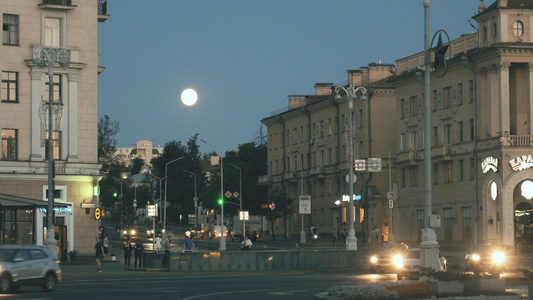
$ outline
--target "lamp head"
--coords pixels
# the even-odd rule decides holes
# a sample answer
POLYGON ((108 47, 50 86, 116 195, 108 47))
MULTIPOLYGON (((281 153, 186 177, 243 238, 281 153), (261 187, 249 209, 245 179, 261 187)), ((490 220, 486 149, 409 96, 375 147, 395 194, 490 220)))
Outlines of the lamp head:
POLYGON ((334 98, 336 100, 334 101, 340 102, 342 100, 342 96, 340 94, 336 94, 334 98))
POLYGON ((362 94, 360 98, 361 101, 366 101, 367 99, 366 95, 364 94, 362 94))

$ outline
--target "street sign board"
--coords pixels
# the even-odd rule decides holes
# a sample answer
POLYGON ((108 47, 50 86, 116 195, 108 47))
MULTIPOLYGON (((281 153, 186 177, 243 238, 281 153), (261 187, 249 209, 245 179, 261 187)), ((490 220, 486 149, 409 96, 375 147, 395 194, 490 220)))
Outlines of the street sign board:
POLYGON ((395 193, 393 191, 389 191, 387 194, 388 201, 389 200, 393 200, 395 197, 395 193))
POLYGON ((225 194, 226 197, 229 198, 233 195, 232 194, 230 191, 227 191, 225 194))
POLYGON ((367 162, 368 172, 381 172, 381 158, 368 158, 368 164, 367 162))
POLYGON ((393 206, 393 200, 389 200, 389 208, 391 208, 392 210, 393 206))
POLYGON ((366 161, 364 160, 355 160, 354 163, 354 167, 355 171, 365 171, 366 169, 366 161))
POLYGON ((155 205, 148 205, 147 214, 148 217, 153 217, 157 216, 157 206, 155 205))
MULTIPOLYGON (((357 177, 354 173, 352 179, 352 183, 355 183, 357 181, 357 177)), ((346 177, 346 182, 349 183, 350 183, 350 174, 347 174, 346 177)))
POLYGON ((311 214, 311 196, 307 195, 301 195, 299 198, 299 214, 311 214))
POLYGON ((239 214, 239 219, 241 220, 245 220, 245 221, 249 220, 249 211, 240 211, 239 214))

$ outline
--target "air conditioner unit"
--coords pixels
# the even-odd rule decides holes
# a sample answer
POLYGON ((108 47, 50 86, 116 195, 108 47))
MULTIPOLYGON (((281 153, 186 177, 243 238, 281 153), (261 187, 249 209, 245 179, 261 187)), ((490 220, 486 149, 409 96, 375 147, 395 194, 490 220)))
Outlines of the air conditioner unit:
POLYGON ((440 215, 430 215, 429 224, 431 228, 440 228, 441 226, 441 220, 440 215))

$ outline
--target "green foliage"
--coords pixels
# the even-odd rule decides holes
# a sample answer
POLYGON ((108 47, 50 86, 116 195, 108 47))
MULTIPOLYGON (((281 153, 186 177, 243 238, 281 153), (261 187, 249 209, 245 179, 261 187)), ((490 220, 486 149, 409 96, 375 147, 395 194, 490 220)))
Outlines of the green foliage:
POLYGON ((99 117, 98 124, 98 135, 97 139, 98 145, 98 158, 99 162, 103 164, 102 171, 106 172, 113 164, 117 164, 117 159, 115 155, 116 149, 116 139, 113 137, 120 132, 119 123, 120 122, 111 120, 108 115, 104 115, 99 117))
POLYGON ((145 164, 145 162, 143 159, 136 157, 133 161, 130 168, 131 168, 131 175, 135 175, 140 173, 141 169, 145 164))

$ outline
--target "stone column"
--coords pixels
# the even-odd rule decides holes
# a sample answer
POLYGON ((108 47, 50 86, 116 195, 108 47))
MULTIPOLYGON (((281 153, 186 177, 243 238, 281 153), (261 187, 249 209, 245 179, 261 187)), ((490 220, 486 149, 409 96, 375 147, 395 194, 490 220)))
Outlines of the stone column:
POLYGON ((509 86, 509 69, 511 64, 507 62, 500 62, 498 66, 498 85, 499 89, 498 95, 499 117, 499 135, 510 134, 510 123, 509 86))
POLYGON ((78 73, 68 73, 68 120, 66 132, 68 133, 68 156, 67 158, 68 162, 79 162, 78 151, 78 85, 78 73))
POLYGON ((422 241, 420 245, 420 265, 432 268, 434 270, 439 271, 439 245, 436 240, 436 236, 435 232, 433 228, 426 228, 422 230, 422 241))

